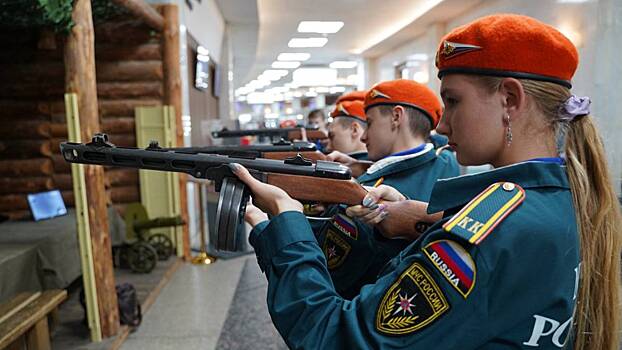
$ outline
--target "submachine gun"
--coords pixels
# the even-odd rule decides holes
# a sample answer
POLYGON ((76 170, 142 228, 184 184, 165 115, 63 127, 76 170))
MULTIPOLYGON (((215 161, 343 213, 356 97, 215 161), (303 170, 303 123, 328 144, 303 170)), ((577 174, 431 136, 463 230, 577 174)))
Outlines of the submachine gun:
POLYGON ((318 160, 315 164, 300 155, 284 160, 261 159, 243 156, 196 153, 163 149, 154 140, 146 149, 117 147, 109 142, 106 134, 96 134, 90 143, 85 144, 69 142, 63 142, 60 146, 62 154, 66 162, 107 166, 115 166, 185 173, 201 179, 214 180, 216 191, 220 193, 215 225, 218 239, 216 246, 218 250, 237 251, 247 238, 238 232, 238 225, 243 222, 243 218, 250 193, 246 187, 232 172, 228 164, 237 163, 247 167, 253 176, 263 182, 277 186, 284 190, 293 198, 303 201, 353 205, 360 204, 367 192, 365 188, 353 180, 349 168, 338 163, 318 160))
POLYGON ((238 130, 228 130, 225 128, 220 131, 216 131, 212 132, 212 137, 217 138, 226 138, 248 136, 252 136, 277 137, 289 140, 299 140, 303 138, 303 129, 307 139, 312 140, 326 139, 328 136, 325 132, 320 130, 317 128, 306 127, 306 128, 276 128, 260 129, 238 130))

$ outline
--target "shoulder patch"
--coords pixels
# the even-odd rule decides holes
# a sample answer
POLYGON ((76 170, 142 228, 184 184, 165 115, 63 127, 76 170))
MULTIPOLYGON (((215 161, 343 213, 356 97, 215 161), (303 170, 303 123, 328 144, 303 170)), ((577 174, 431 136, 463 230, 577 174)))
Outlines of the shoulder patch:
POLYGON ((326 235, 322 249, 324 253, 327 260, 327 266, 330 271, 337 268, 343 264, 349 254, 351 247, 345 239, 341 237, 338 233, 329 228, 326 235))
POLYGON ((519 205, 523 202, 525 195, 523 188, 516 184, 509 182, 498 182, 490 186, 467 204, 462 209, 443 225, 445 231, 450 232, 466 240, 472 244, 477 245, 483 241, 498 224, 502 221, 519 205))
POLYGON ((430 243, 422 250, 434 265, 454 288, 466 299, 474 287, 476 278, 476 266, 470 254, 461 246, 457 243, 449 240, 439 240, 430 243))
POLYGON ((345 235, 355 240, 359 239, 358 238, 358 230, 356 225, 354 221, 344 214, 338 214, 333 217, 332 221, 332 225, 339 231, 345 235))
POLYGON ((376 328, 379 332, 390 335, 402 335, 411 333, 423 328, 431 323, 444 313, 450 308, 445 296, 430 275, 420 263, 415 262, 392 284, 385 294, 378 308, 376 318, 376 328))

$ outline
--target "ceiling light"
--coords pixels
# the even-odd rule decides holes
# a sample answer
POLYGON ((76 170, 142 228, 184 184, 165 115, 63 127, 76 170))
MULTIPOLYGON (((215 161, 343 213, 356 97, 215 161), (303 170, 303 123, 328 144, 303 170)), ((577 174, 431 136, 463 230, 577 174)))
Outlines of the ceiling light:
POLYGON ((292 76, 293 82, 299 86, 332 86, 336 85, 337 77, 337 70, 329 68, 299 68, 293 72, 292 76))
POLYGON ((345 92, 345 87, 341 86, 337 86, 335 87, 331 87, 329 91, 331 95, 332 94, 341 93, 345 92))
POLYGON ((277 58, 278 61, 305 61, 309 59, 311 55, 308 53, 280 53, 277 58))
POLYGON ((328 38, 319 37, 315 37, 313 38, 293 38, 289 41, 288 46, 294 48, 298 48, 319 47, 323 47, 328 42, 328 38))
POLYGON ((319 93, 328 93, 330 91, 328 87, 317 87, 315 91, 319 93))
POLYGON ((343 26, 345 22, 337 21, 301 21, 298 26, 298 32, 305 33, 313 33, 330 34, 337 33, 343 26))
POLYGON ((198 46, 197 49, 197 53, 201 55, 209 55, 209 50, 208 50, 205 48, 201 46, 198 46))
POLYGON ((276 61, 271 64, 272 68, 283 69, 293 69, 297 68, 302 64, 299 62, 293 62, 295 61, 290 62, 276 61))
POLYGON ((303 95, 306 97, 314 97, 318 96, 318 93, 317 92, 313 92, 309 91, 310 92, 307 92, 303 95))
POLYGON ((331 63, 330 63, 329 67, 331 68, 338 69, 347 69, 354 68, 359 64, 355 61, 335 61, 331 63))
POLYGON ((260 92, 255 92, 248 95, 247 96, 247 103, 250 104, 272 104, 274 101, 271 95, 260 92))

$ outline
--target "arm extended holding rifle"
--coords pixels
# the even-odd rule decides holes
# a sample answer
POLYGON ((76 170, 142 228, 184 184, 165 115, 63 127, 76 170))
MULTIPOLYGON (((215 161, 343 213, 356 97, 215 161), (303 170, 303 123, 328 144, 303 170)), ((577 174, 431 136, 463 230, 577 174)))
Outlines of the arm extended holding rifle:
MULTIPOLYGON (((107 134, 96 134, 89 144, 66 142, 61 143, 61 152, 66 161, 73 163, 126 167, 153 170, 185 173, 198 178, 213 180, 216 185, 216 190, 220 192, 216 225, 219 239, 217 245, 220 250, 236 250, 241 243, 236 231, 242 220, 249 194, 244 184, 240 182, 232 172, 228 164, 237 163, 249 169, 252 176, 262 182, 274 185, 284 190, 292 198, 303 201, 353 205, 360 204, 367 193, 365 188, 351 179, 350 169, 335 162, 318 161, 314 164, 300 156, 284 160, 254 159, 203 153, 192 154, 162 149, 155 142, 145 149, 117 147, 108 142, 107 134)), ((398 226, 400 217, 407 218, 409 213, 395 214, 392 219, 398 226)), ((402 232, 411 231, 413 227, 398 227, 402 232)), ((409 220, 404 221, 407 225, 409 220)))

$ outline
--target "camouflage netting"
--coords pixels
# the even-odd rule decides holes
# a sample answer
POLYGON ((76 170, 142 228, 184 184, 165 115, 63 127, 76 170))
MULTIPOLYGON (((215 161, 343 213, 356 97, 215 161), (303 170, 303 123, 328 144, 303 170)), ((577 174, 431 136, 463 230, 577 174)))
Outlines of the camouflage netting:
MULTIPOLYGON (((73 24, 71 18, 72 6, 73 0, 0 0, 0 26, 4 28, 48 27, 52 27, 59 32, 67 32, 73 24)), ((92 10, 95 23, 97 23, 128 14, 126 10, 114 4, 109 0, 92 0, 92 10)))

